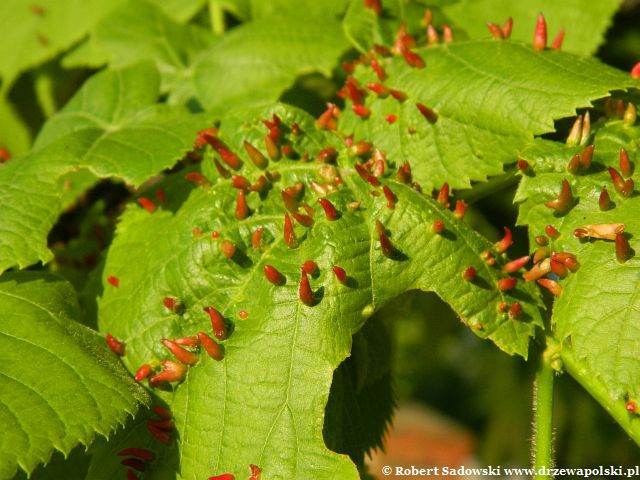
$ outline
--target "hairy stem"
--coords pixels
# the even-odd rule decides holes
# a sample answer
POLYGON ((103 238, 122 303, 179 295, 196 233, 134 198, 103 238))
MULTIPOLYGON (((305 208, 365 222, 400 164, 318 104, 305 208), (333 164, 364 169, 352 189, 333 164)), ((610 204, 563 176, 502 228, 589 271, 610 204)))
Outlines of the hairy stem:
POLYGON ((541 467, 548 469, 553 467, 553 401, 554 379, 554 371, 543 354, 535 377, 534 392, 534 439, 533 443, 534 455, 534 466, 536 470, 535 480, 550 479, 554 478, 549 474, 538 474, 541 467))

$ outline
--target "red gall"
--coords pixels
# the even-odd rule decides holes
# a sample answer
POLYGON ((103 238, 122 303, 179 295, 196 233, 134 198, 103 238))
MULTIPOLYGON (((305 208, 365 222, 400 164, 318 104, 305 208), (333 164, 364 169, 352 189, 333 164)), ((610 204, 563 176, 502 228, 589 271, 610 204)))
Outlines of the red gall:
POLYGON ((442 34, 443 42, 447 44, 452 43, 454 39, 454 35, 452 30, 450 26, 446 24, 442 24, 442 34))
POLYGON ((283 234, 284 240, 288 247, 292 249, 297 247, 298 243, 290 216, 286 212, 284 215, 284 225, 283 234))
POLYGON ((556 199, 544 202, 544 205, 551 209, 555 210, 558 214, 562 215, 567 213, 570 210, 574 203, 574 201, 570 185, 566 179, 562 179, 561 190, 556 199))
POLYGON ((486 23, 486 24, 489 31, 494 39, 499 40, 505 39, 504 38, 504 33, 502 29, 497 25, 493 23, 489 22, 486 23))
POLYGON ((529 162, 523 159, 519 159, 517 163, 517 168, 522 172, 526 172, 528 171, 530 167, 529 162))
POLYGON ((386 234, 385 228, 380 221, 376 221, 376 229, 378 234, 378 238, 380 243, 380 247, 382 252, 386 257, 390 257, 393 255, 394 249, 392 244, 389 238, 386 234))
POLYGON ((540 246, 544 246, 548 245, 549 242, 547 237, 543 235, 540 235, 535 237, 535 243, 540 246))
POLYGON ((125 344, 113 336, 108 332, 105 339, 109 348, 114 353, 119 356, 125 356, 125 344))
POLYGON ((153 452, 147 449, 141 448, 127 448, 122 450, 117 453, 118 456, 133 456, 143 460, 147 462, 151 462, 155 460, 156 456, 153 452))
POLYGON ((206 306, 202 309, 209 315, 211 323, 213 333, 216 338, 221 341, 225 340, 227 337, 227 328, 226 323, 222 315, 214 308, 210 306, 206 306))
POLYGON ((134 379, 136 382, 140 382, 146 378, 150 375, 152 371, 152 367, 148 364, 142 364, 137 371, 134 376, 134 379))
POLYGON ((124 459, 120 461, 121 465, 129 467, 134 469, 140 472, 144 472, 146 469, 146 463, 140 459, 136 458, 127 458, 129 459, 124 459))
POLYGON ((313 227, 314 221, 312 217, 308 215, 295 212, 292 212, 291 215, 298 223, 307 228, 313 227))
POLYGON ((477 272, 475 268, 471 266, 469 266, 462 272, 462 276, 465 281, 471 282, 476 278, 477 272))
POLYGON ((543 246, 539 248, 534 252, 533 261, 534 265, 535 264, 548 257, 550 253, 549 247, 543 246))
POLYGON ((169 360, 161 361, 162 371, 153 376, 150 380, 152 385, 155 385, 162 382, 179 382, 183 380, 187 371, 187 366, 179 362, 169 360))
POLYGON ((503 37, 506 39, 510 38, 512 30, 513 25, 513 21, 512 17, 509 17, 505 22, 502 28, 503 37))
POLYGON ((366 119, 370 116, 371 112, 369 108, 364 105, 357 104, 353 104, 352 109, 355 114, 361 118, 366 119))
POLYGON ((507 227, 503 227, 504 229, 504 234, 503 238, 494 244, 496 249, 498 253, 502 253, 506 251, 513 243, 513 239, 511 230, 507 227))
POLYGON ((334 221, 338 219, 338 212, 332 202, 325 198, 320 198, 318 201, 322 207, 328 220, 330 221, 334 221))
POLYGON ((262 235, 264 231, 264 227, 259 227, 252 233, 251 240, 252 246, 254 249, 258 249, 261 247, 262 243, 262 235))
POLYGON ((225 474, 216 475, 208 478, 207 480, 235 480, 235 476, 233 474, 227 473, 223 473, 225 474))
POLYGON ((630 72, 631 77, 635 79, 640 79, 640 62, 639 62, 634 65, 630 72))
POLYGON ((235 255, 236 251, 236 246, 231 241, 227 240, 223 240, 219 245, 219 249, 223 256, 230 259, 231 258, 235 255))
POLYGON ((236 201, 235 216, 237 220, 242 220, 248 217, 250 212, 248 206, 246 198, 245 191, 241 189, 238 193, 236 201))
POLYGON ((268 155, 271 160, 276 161, 280 159, 281 155, 280 149, 278 147, 276 142, 268 135, 264 136, 265 143, 265 147, 268 155))
POLYGON ((619 161, 620 171, 623 176, 628 177, 632 175, 632 165, 629 158, 627 151, 623 148, 621 148, 619 154, 619 161))
POLYGON ((330 146, 319 151, 315 158, 322 163, 334 163, 337 157, 337 153, 336 149, 332 146, 330 146))
POLYGON ((454 211, 454 216, 460 220, 463 220, 467 210, 468 206, 468 204, 463 200, 458 200, 456 203, 454 211))
POLYGON ((549 237, 553 239, 557 239, 560 235, 559 231, 553 226, 548 224, 545 228, 545 232, 549 237))
POLYGON ((114 276, 110 276, 107 278, 107 282, 111 285, 117 288, 117 286, 118 288, 120 283, 118 278, 114 276))
POLYGON ((566 144, 570 146, 575 146, 580 144, 582 137, 583 123, 583 119, 582 115, 578 115, 572 126, 572 127, 566 140, 566 144))
POLYGON ((156 209, 156 205, 149 199, 144 197, 141 197, 137 199, 138 204, 143 208, 149 213, 153 213, 156 209))
POLYGON ((564 38, 565 30, 561 29, 555 38, 552 43, 551 48, 557 50, 561 50, 562 45, 564 38))
POLYGON ((634 186, 634 181, 630 178, 625 181, 618 171, 610 166, 608 170, 615 188, 616 190, 622 197, 627 198, 631 196, 633 192, 634 186))
POLYGON ((517 283, 517 279, 513 277, 506 277, 508 278, 503 278, 498 280, 497 283, 498 288, 502 291, 505 291, 513 289, 516 285, 517 283))
POLYGON ((433 124, 437 121, 438 117, 438 115, 431 109, 420 103, 416 103, 417 108, 424 117, 429 123, 433 124))
POLYGON ((384 69, 377 60, 373 59, 370 62, 370 66, 374 71, 375 72, 377 77, 380 81, 384 81, 386 78, 386 73, 384 69))
POLYGON ((168 432, 162 430, 157 427, 153 424, 147 423, 147 428, 152 435, 163 444, 168 445, 171 443, 171 437, 168 432))
POLYGON ((529 263, 530 257, 527 255, 514 260, 509 262, 502 267, 502 270, 507 273, 513 273, 517 271, 525 266, 529 263))
POLYGON ((445 182, 442 186, 437 195, 437 201, 445 208, 449 208, 449 187, 448 183, 445 182))
POLYGON ((589 141, 591 134, 591 128, 590 115, 589 111, 585 111, 582 127, 582 130, 579 143, 581 145, 586 145, 589 141))
POLYGON ((556 275, 560 278, 564 278, 568 275, 568 270, 564 264, 556 260, 552 256, 550 264, 551 272, 556 275))
POLYGON ((521 316, 523 310, 521 304, 517 302, 514 302, 509 308, 508 317, 512 319, 515 319, 521 316))
POLYGON ((400 48, 400 52, 403 56, 407 65, 413 68, 421 69, 425 67, 425 63, 420 55, 410 50, 406 47, 403 44, 400 48))
POLYGON ((548 290, 553 296, 558 297, 562 294, 562 287, 555 281, 551 279, 546 278, 542 278, 537 280, 538 284, 548 290))
POLYGON ((547 45, 547 28, 546 21, 544 16, 541 12, 538 16, 533 39, 533 45, 536 50, 541 51, 545 49, 547 45))
POLYGON ((196 336, 187 336, 185 337, 177 338, 173 340, 174 343, 178 345, 191 347, 195 348, 199 346, 199 342, 196 336))
POLYGON ((638 407, 636 402, 630 400, 626 402, 625 407, 626 411, 627 411, 630 413, 634 413, 638 412, 638 407))
POLYGON ((513 302, 509 308, 509 313, 507 314, 511 319, 518 318, 521 314, 522 316, 522 305, 521 305, 517 302, 514 303, 513 302))
POLYGON ((623 233, 617 233, 615 239, 615 251, 618 262, 624 263, 630 259, 632 255, 631 247, 627 239, 623 233))
POLYGON ((527 272, 522 276, 527 282, 531 281, 536 280, 546 275, 551 272, 551 262, 549 258, 546 258, 541 261, 537 263, 527 272))
POLYGON ((580 157, 580 166, 583 170, 587 170, 591 165, 595 145, 592 144, 588 146, 581 152, 580 157))
POLYGON ((217 159, 214 158, 214 164, 216 168, 216 169, 222 178, 228 178, 231 176, 230 172, 226 169, 219 163, 217 159))
POLYGON ((262 469, 256 465, 252 464, 250 464, 251 476, 248 480, 260 480, 262 469))
POLYGON ((264 265, 264 274, 268 281, 274 285, 279 286, 283 285, 286 281, 285 277, 274 267, 270 265, 264 265))
POLYGON ((185 175, 185 179, 193 183, 194 185, 203 187, 208 185, 209 187, 210 183, 205 176, 200 173, 196 172, 190 172, 186 174, 185 175))
POLYGON ((268 161, 265 155, 264 155, 255 147, 252 144, 245 140, 243 143, 245 149, 249 157, 256 167, 263 169, 267 167, 268 161))
POLYGON ((189 351, 178 345, 174 342, 166 339, 162 339, 161 341, 164 346, 172 353, 177 360, 187 365, 195 365, 198 360, 198 356, 194 353, 189 351))
POLYGON ((300 299, 304 304, 308 306, 312 306, 315 304, 315 300, 309 281, 307 273, 303 269, 301 275, 301 280, 299 285, 298 294, 300 299))
POLYGON ((224 353, 222 347, 213 340, 210 336, 203 332, 199 332, 197 335, 199 340, 207 354, 212 358, 217 361, 221 361, 224 357, 224 353))
POLYGON ((443 221, 435 221, 432 225, 432 230, 435 234, 439 234, 443 233, 445 229, 445 225, 443 221))
POLYGON ((312 260, 306 260, 301 266, 301 270, 310 275, 314 277, 319 273, 319 268, 316 262, 312 260))
POLYGON ((346 272, 342 267, 336 266, 332 266, 332 270, 336 278, 341 284, 345 284, 347 280, 347 277, 346 272))
POLYGON ((427 46, 430 46, 435 45, 439 43, 439 35, 437 31, 433 25, 429 24, 428 26, 427 24, 427 46))
POLYGON ((172 418, 172 414, 170 410, 159 405, 155 405, 153 408, 154 413, 163 419, 170 419, 172 418))
POLYGON ((388 88, 383 85, 379 83, 373 82, 366 84, 366 87, 380 97, 383 98, 387 97, 390 93, 388 88))

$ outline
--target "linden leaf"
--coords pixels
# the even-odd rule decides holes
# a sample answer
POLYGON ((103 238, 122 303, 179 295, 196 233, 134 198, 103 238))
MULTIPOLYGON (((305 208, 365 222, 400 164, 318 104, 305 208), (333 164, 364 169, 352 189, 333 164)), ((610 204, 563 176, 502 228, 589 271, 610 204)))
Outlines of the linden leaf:
POLYGON ((454 188, 469 188, 472 181, 482 181, 503 171, 503 164, 515 162, 517 152, 539 135, 554 131, 553 119, 574 116, 576 108, 590 106, 592 100, 607 96, 611 90, 637 87, 638 83, 626 74, 591 59, 583 59, 558 51, 537 52, 530 47, 510 41, 467 41, 416 50, 426 63, 426 69, 409 68, 402 57, 378 58, 388 78, 380 83, 404 93, 407 98, 401 102, 391 95, 381 98, 364 88, 369 82, 381 82, 370 66, 359 66, 354 75, 365 92, 364 105, 371 111, 366 119, 355 114, 350 101, 340 117, 340 131, 354 134, 355 139, 367 138, 396 162, 420 159, 412 165, 418 182, 428 191, 447 182, 454 188), (434 112, 428 120, 417 108, 418 102, 434 112))
POLYGON ((47 463, 55 449, 67 455, 78 443, 89 445, 97 433, 106 436, 137 410, 139 402, 146 403, 148 398, 143 390, 136 385, 107 346, 104 338, 75 321, 79 315, 75 292, 70 284, 54 276, 33 272, 18 272, 4 274, 0 279, 0 304, 3 314, 0 324, 0 418, 4 427, 0 446, 0 478, 9 479, 15 474, 18 467, 29 473, 40 463, 47 463))
MULTIPOLYGON (((283 143, 291 146, 290 159, 267 162, 272 180, 262 192, 246 192, 250 215, 242 220, 235 219, 238 189, 215 173, 210 156, 202 162, 207 181, 202 187, 189 186, 190 191, 175 210, 160 209, 150 214, 134 204, 124 214, 108 253, 102 274, 104 293, 99 302, 99 327, 124 339, 131 349, 124 362, 132 372, 143 364, 172 358, 159 340, 211 332, 211 322, 203 307, 212 306, 224 314, 230 333, 224 344, 225 358, 218 363, 201 351, 198 363, 189 369, 185 382, 173 389, 155 389, 158 396, 171 405, 180 439, 179 475, 188 480, 229 472, 243 478, 250 463, 262 467, 265 476, 276 478, 359 478, 356 468, 346 457, 328 451, 323 440, 323 419, 334 371, 351 351, 352 336, 378 308, 409 289, 435 290, 481 338, 489 338, 506 352, 526 356, 530 339, 542 321, 537 288, 519 282, 515 290, 501 291, 497 285, 505 258, 496 253, 497 265, 487 265, 482 252, 493 250, 491 244, 431 198, 388 178, 379 179, 397 198, 392 209, 380 189, 362 180, 354 170, 355 158, 337 136, 315 129, 313 117, 290 107, 281 106, 261 111, 242 111, 226 117, 219 130, 220 140, 243 161, 237 173, 253 183, 266 173, 251 161, 242 143, 246 140, 266 155, 264 141, 267 130, 260 120, 278 114, 283 143), (298 248, 290 248, 283 238, 284 206, 280 191, 302 181, 297 214, 312 215, 302 202, 315 211, 309 227, 295 224, 298 248), (320 270, 309 278, 315 296, 311 307, 299 298, 300 266, 309 259, 316 262, 320 270), (333 188, 326 196, 340 213, 335 222, 326 217, 312 189, 333 188), (273 265, 286 279, 284 286, 271 285, 263 272, 265 265, 273 265), (312 160, 329 145, 336 149, 337 165, 312 160), (394 250, 382 250, 376 220, 382 222, 394 250), (509 318, 500 305, 520 303, 524 311, 519 318, 509 318), (163 298, 178 298, 183 306, 174 312, 165 308, 163 298), (475 281, 465 282, 460 275, 470 265, 478 271, 475 281), (221 244, 227 240, 237 247, 231 258, 225 257, 221 244), (332 268, 339 265, 347 273, 344 285, 334 275, 332 268), (252 237, 258 227, 264 229, 259 247, 252 247, 252 237), (444 221, 445 232, 435 234, 432 227, 435 221, 444 221), (119 278, 118 288, 107 283, 109 275, 119 278)), ((356 458, 378 441, 369 434, 355 439, 361 444, 348 451, 356 458)), ((174 192, 185 192, 184 173, 176 173, 174 192)), ((363 383, 373 389, 385 375, 374 375, 363 383)))
MULTIPOLYGON (((172 108, 155 104, 158 95, 159 77, 153 66, 142 64, 121 70, 104 72, 90 79, 65 107, 47 122, 36 140, 33 153, 9 162, 0 168, 0 201, 3 206, 3 214, 0 218, 0 272, 14 265, 24 267, 40 261, 48 261, 52 257, 46 245, 47 235, 66 202, 65 189, 58 183, 71 172, 85 168, 98 177, 117 177, 136 186, 158 172, 175 164, 191 146, 197 130, 207 124, 201 116, 191 114, 183 108, 172 108)), ((86 175, 80 178, 86 187, 93 182, 86 175)))
POLYGON ((520 205, 519 223, 528 225, 531 237, 544 234, 545 225, 552 224, 560 233, 560 237, 552 241, 550 249, 557 252, 569 252, 575 255, 580 266, 576 273, 571 273, 564 279, 555 278, 562 287, 562 294, 555 300, 552 319, 556 336, 562 344, 561 356, 568 365, 569 372, 592 393, 636 441, 640 443, 640 427, 625 411, 625 401, 640 399, 640 371, 637 353, 640 348, 640 317, 637 313, 640 306, 636 293, 640 284, 640 259, 636 256, 623 263, 617 260, 615 241, 593 238, 580 241, 572 232, 589 225, 625 224, 624 232, 633 250, 640 251, 637 235, 640 231, 639 198, 636 194, 626 199, 616 191, 607 168, 612 167, 619 171, 620 148, 625 148, 637 170, 640 127, 625 125, 621 120, 611 120, 595 132, 593 160, 589 169, 579 171, 577 176, 567 172, 567 166, 573 155, 582 152, 586 146, 572 147, 549 141, 540 141, 522 153, 522 157, 530 162, 532 174, 523 176, 516 198, 520 205), (563 179, 568 180, 574 199, 573 208, 565 215, 557 215, 543 203, 558 196, 563 179), (609 210, 600 210, 599 201, 603 187, 607 190, 612 202, 609 210))

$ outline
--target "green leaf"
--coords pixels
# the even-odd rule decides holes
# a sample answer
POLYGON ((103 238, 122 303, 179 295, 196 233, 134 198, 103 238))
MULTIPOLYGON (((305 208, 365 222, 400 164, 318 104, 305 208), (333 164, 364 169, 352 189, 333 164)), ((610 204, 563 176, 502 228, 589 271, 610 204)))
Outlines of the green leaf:
MULTIPOLYGON (((0 221, 0 272, 15 265, 22 268, 39 261, 48 262, 52 257, 46 245, 46 237, 63 207, 69 201, 62 184, 68 173, 84 168, 97 177, 117 177, 136 186, 162 170, 171 167, 190 149, 197 131, 207 123, 202 117, 191 114, 183 108, 172 108, 154 103, 158 95, 159 77, 153 66, 142 64, 127 69, 104 72, 91 78, 68 104, 44 126, 35 142, 35 151, 28 156, 11 161, 0 169, 0 201, 5 209, 0 221)), ((74 180, 85 186, 91 185, 93 178, 84 174, 74 180)))
POLYGON ((107 55, 112 66, 117 67, 134 64, 143 61, 153 61, 162 75, 162 91, 166 92, 174 88, 176 84, 189 78, 191 74, 189 67, 195 54, 212 43, 213 37, 210 31, 196 25, 181 25, 167 16, 160 7, 143 0, 129 0, 114 11, 97 25, 91 37, 95 48, 107 55))
MULTIPOLYGON (((99 302, 99 327, 125 339, 131 350, 125 361, 131 372, 143 364, 170 358, 159 340, 212 331, 204 306, 214 306, 232 324, 230 338, 224 342, 225 360, 217 363, 202 353, 198 364, 190 368, 185 382, 174 389, 155 392, 172 406, 180 439, 180 475, 184 478, 202 478, 227 471, 244 478, 250 463, 262 467, 265 477, 332 479, 358 478, 356 468, 345 457, 329 452, 323 441, 323 418, 334 371, 351 352, 351 337, 371 315, 395 296, 409 289, 433 290, 448 303, 477 335, 493 340, 502 350, 526 356, 530 338, 541 321, 541 306, 536 289, 528 285, 505 293, 496 288, 503 257, 491 268, 482 260, 482 252, 493 246, 433 199, 393 180, 382 180, 399 198, 394 209, 389 208, 385 197, 371 195, 372 186, 355 175, 352 158, 338 137, 314 130, 314 118, 292 108, 281 106, 259 112, 242 111, 223 120, 220 136, 244 161, 240 172, 253 182, 263 173, 249 161, 242 146, 244 139, 262 149, 266 129, 259 120, 278 113, 286 140, 301 157, 307 151, 310 159, 331 143, 337 148, 342 186, 328 197, 342 214, 338 221, 328 222, 309 186, 311 181, 322 182, 318 171, 324 164, 300 159, 271 162, 269 169, 281 177, 262 198, 250 192, 247 199, 253 214, 240 222, 233 217, 237 193, 228 180, 208 174, 211 187, 192 187, 188 197, 176 211, 160 209, 151 214, 132 204, 123 216, 103 267, 104 294, 99 302), (317 211, 312 228, 294 227, 300 246, 292 250, 283 241, 283 206, 279 191, 299 181, 305 183, 304 199, 317 211), (312 258, 319 266, 319 276, 309 279, 319 302, 310 308, 297 298, 301 263, 312 258), (381 252, 375 220, 382 221, 396 250, 390 259, 381 252), (496 309, 499 301, 522 303, 523 317, 511 320, 496 309), (286 286, 272 286, 262 273, 265 264, 274 265, 286 278, 286 286), (163 306, 163 297, 179 297, 185 310, 176 315, 163 306), (232 261, 220 254, 218 243, 230 239, 238 248, 232 261), (345 268, 349 279, 345 285, 339 284, 331 270, 335 264, 345 268), (475 282, 463 282, 460 274, 471 264, 479 271, 475 282), (251 248, 251 234, 263 226, 264 247, 251 248), (441 236, 432 232, 433 221, 444 220, 447 230, 441 236), (106 283, 107 276, 116 276, 120 281, 118 289, 106 283), (289 130, 295 121, 303 133, 296 135, 289 130), (355 200, 361 204, 354 212, 347 206, 355 200)), ((207 158, 202 171, 212 171, 207 158)))
MULTIPOLYGON (((370 119, 364 120, 353 114, 350 102, 340 118, 340 129, 346 133, 353 133, 356 139, 367 138, 397 163, 407 160, 420 159, 413 165, 416 178, 427 192, 447 181, 454 188, 468 188, 472 181, 480 181, 502 172, 503 164, 515 161, 518 151, 536 136, 554 131, 553 120, 574 115, 576 108, 589 106, 592 100, 606 96, 610 90, 628 88, 639 84, 626 74, 591 60, 556 51, 538 52, 522 44, 506 41, 467 41, 417 50, 427 64, 426 69, 409 68, 402 57, 379 58, 388 76, 385 86, 406 92, 407 98, 403 103, 390 96, 380 100, 370 91, 365 102, 371 111, 370 119), (416 108, 418 102, 435 111, 438 120, 431 124, 416 108), (387 122, 387 115, 395 115, 398 119, 392 125, 387 122)), ((355 74, 363 88, 367 83, 380 81, 369 67, 360 66, 355 74)))
POLYGON ((636 194, 627 200, 619 195, 613 186, 607 167, 619 168, 619 149, 626 148, 637 169, 640 128, 627 126, 622 121, 614 120, 597 130, 594 141, 595 150, 592 168, 580 175, 571 175, 566 169, 569 159, 585 147, 573 147, 542 140, 522 154, 529 161, 535 175, 523 176, 516 198, 520 205, 519 223, 528 225, 531 236, 543 234, 546 224, 553 224, 562 235, 552 242, 553 251, 575 253, 580 264, 579 270, 559 282, 563 289, 560 297, 555 301, 552 318, 556 337, 562 343, 562 357, 571 357, 569 361, 575 367, 570 371, 589 390, 601 390, 596 397, 633 437, 640 444, 640 430, 625 412, 626 399, 637 401, 640 397, 640 374, 638 367, 637 353, 640 348, 640 318, 636 313, 640 305, 636 297, 640 278, 640 259, 636 256, 624 263, 617 262, 614 242, 601 239, 581 241, 573 235, 574 230, 586 225, 623 223, 632 248, 636 251, 640 251, 637 235, 640 231, 639 198, 636 194), (558 216, 542 203, 557 196, 563 179, 569 180, 576 203, 566 215, 558 216), (598 204, 600 192, 605 186, 614 204, 613 209, 601 211, 598 204))
POLYGON ((339 20, 322 17, 321 21, 309 22, 308 17, 296 16, 292 11, 287 14, 258 20, 239 26, 217 40, 211 48, 200 53, 192 68, 194 73, 190 79, 198 99, 206 109, 225 111, 231 107, 243 107, 258 104, 271 104, 279 98, 283 91, 290 87, 299 75, 315 72, 330 76, 339 56, 348 47, 339 20))
POLYGON ((16 111, 15 106, 4 95, 0 95, 0 147, 8 148, 12 155, 16 156, 24 153, 29 149, 31 142, 31 133, 27 124, 16 111))
POLYGON ((0 29, 3 33, 3 41, 0 47, 0 57, 2 61, 0 68, 0 77, 3 81, 3 89, 7 90, 20 73, 53 58, 82 38, 98 20, 119 4, 121 0, 61 0, 54 2, 35 3, 30 0, 7 0, 0 3, 0 29))
POLYGON ((67 455, 78 443, 89 445, 97 433, 106 436, 129 415, 135 413, 139 402, 147 403, 147 397, 121 366, 100 335, 75 322, 79 314, 74 290, 69 284, 54 276, 32 272, 6 273, 0 279, 0 309, 4 312, 0 328, 0 415, 4 428, 0 448, 0 478, 11 478, 18 466, 28 473, 39 463, 46 463, 55 449, 67 455))
POLYGON ((593 55, 604 39, 605 32, 610 26, 612 17, 621 4, 621 0, 602 0, 595 2, 584 2, 580 0, 539 0, 526 2, 506 0, 462 0, 457 3, 445 6, 444 11, 460 27, 473 38, 491 38, 485 22, 491 22, 501 25, 511 16, 514 22, 511 38, 531 43, 538 15, 541 11, 546 16, 549 46, 561 28, 566 30, 562 49, 568 52, 586 56, 593 55))

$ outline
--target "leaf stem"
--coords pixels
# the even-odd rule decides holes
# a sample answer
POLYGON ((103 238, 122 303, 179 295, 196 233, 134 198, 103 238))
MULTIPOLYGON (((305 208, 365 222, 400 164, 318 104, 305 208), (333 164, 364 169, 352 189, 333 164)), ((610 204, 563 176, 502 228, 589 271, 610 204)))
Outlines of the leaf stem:
POLYGON ((224 9, 218 0, 209 0, 209 7, 210 19, 213 33, 218 36, 224 34, 226 28, 224 16, 224 9))
POLYGON ((553 477, 548 471, 538 473, 541 468, 549 469, 553 467, 553 403, 554 381, 554 371, 550 365, 548 359, 543 353, 536 373, 534 387, 534 435, 533 446, 535 458, 534 466, 536 471, 534 478, 535 480, 552 479, 553 477))

